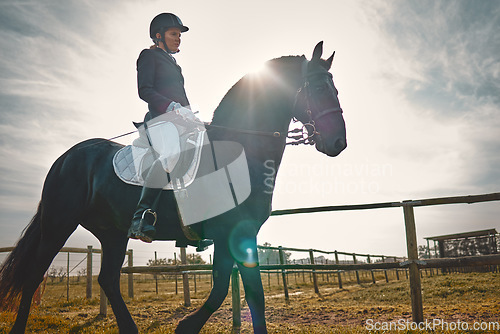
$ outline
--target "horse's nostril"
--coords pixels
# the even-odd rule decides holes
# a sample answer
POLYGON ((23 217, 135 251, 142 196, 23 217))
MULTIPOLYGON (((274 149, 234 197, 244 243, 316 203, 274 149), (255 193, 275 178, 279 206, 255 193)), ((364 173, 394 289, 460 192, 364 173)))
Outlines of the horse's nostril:
POLYGON ((335 148, 339 150, 341 150, 345 149, 346 145, 346 141, 344 139, 340 138, 336 141, 335 146, 335 148))

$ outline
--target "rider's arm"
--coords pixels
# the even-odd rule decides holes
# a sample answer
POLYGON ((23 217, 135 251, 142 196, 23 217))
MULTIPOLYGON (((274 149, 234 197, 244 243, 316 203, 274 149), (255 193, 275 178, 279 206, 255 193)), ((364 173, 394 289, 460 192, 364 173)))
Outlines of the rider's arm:
POLYGON ((143 50, 141 53, 137 61, 137 74, 138 90, 140 98, 148 103, 150 109, 152 109, 158 114, 164 113, 169 105, 174 101, 159 93, 155 88, 155 61, 153 52, 150 50, 143 50))

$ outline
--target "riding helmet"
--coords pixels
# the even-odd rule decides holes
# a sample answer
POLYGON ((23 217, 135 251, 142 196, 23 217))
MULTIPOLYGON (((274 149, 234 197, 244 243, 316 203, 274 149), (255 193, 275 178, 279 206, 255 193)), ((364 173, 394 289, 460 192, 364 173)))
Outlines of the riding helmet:
POLYGON ((180 29, 182 33, 189 30, 189 28, 183 25, 183 24, 179 17, 174 14, 170 13, 161 13, 154 18, 151 22, 150 27, 150 36, 153 40, 156 39, 156 33, 160 32, 162 34, 169 28, 175 27, 180 29))

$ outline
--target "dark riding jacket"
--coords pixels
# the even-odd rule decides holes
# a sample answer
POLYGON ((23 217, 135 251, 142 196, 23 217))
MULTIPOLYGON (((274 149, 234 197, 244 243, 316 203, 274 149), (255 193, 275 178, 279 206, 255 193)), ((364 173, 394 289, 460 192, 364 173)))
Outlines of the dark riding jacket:
POLYGON ((137 61, 137 73, 138 91, 140 98, 148 103, 148 107, 152 117, 156 117, 165 112, 170 103, 175 101, 183 106, 188 106, 189 102, 184 87, 184 79, 181 68, 176 62, 174 58, 163 50, 159 48, 146 49, 141 52, 137 61))

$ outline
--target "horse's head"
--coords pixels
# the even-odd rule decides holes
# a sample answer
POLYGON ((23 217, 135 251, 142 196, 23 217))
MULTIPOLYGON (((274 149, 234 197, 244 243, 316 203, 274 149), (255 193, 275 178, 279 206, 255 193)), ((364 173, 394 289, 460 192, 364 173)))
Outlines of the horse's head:
POLYGON ((302 77, 303 83, 301 88, 297 92, 294 110, 294 116, 304 124, 305 129, 307 129, 308 140, 315 143, 317 150, 330 156, 336 156, 342 152, 347 146, 345 125, 338 97, 338 93, 333 81, 332 76, 329 72, 333 60, 334 54, 326 60, 321 59, 323 48, 323 42, 319 42, 315 47, 311 61, 304 60, 302 67, 302 77))

